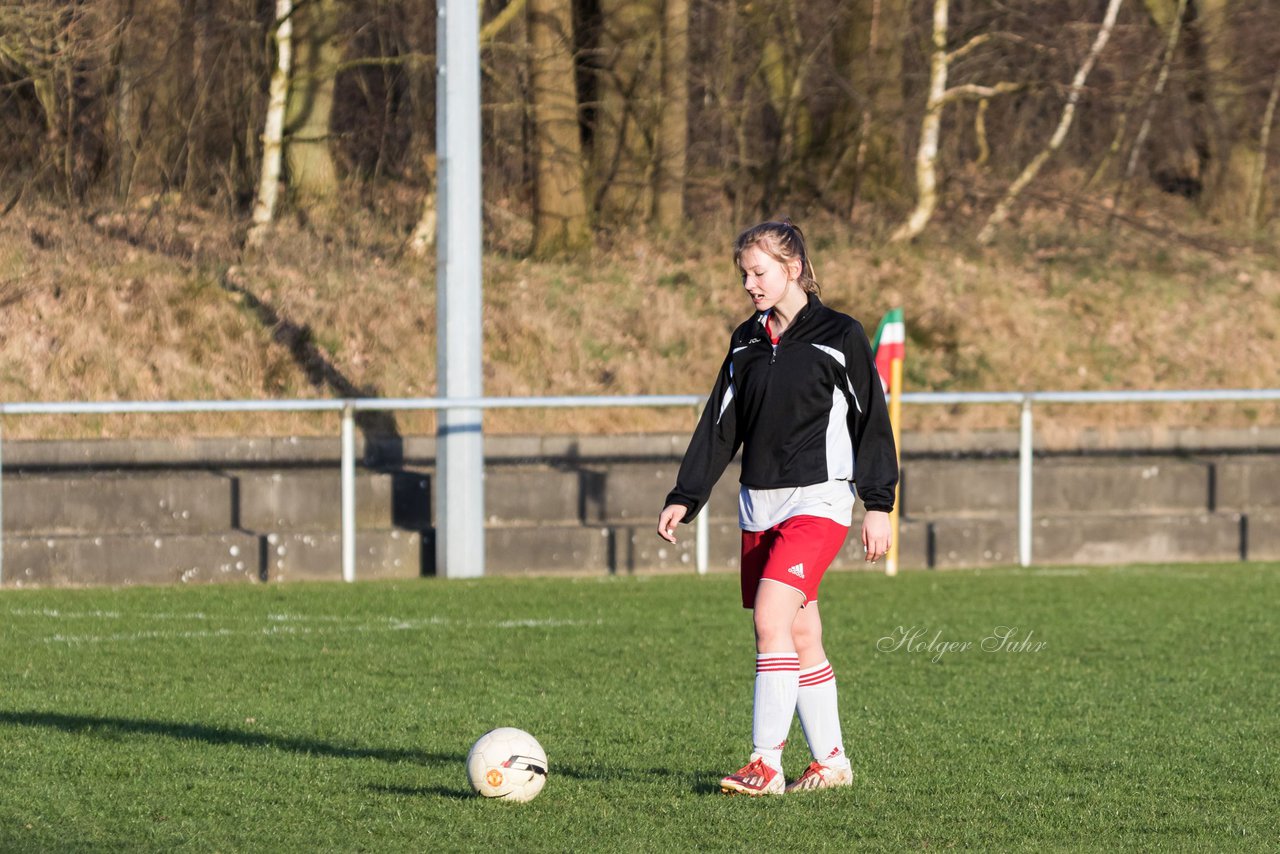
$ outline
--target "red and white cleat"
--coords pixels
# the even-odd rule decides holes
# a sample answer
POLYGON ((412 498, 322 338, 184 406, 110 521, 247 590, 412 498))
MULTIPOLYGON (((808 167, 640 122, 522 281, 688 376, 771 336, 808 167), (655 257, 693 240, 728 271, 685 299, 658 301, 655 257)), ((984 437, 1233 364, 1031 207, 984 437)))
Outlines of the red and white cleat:
POLYGON ((731 794, 738 793, 753 796, 776 794, 783 794, 785 790, 785 782, 782 772, 766 764, 762 758, 757 757, 736 772, 721 779, 722 792, 731 794))
POLYGON ((852 770, 850 766, 834 766, 824 765, 815 761, 810 764, 802 775, 784 789, 786 793, 840 787, 846 787, 852 785, 852 770))

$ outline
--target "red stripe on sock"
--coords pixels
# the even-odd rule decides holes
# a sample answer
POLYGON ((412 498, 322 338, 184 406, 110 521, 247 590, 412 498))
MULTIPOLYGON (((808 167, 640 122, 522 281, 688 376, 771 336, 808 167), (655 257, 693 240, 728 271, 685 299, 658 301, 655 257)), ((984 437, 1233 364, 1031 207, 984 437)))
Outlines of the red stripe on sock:
POLYGON ((798 672, 798 656, 791 655, 789 656, 773 656, 767 657, 761 656, 757 657, 756 666, 756 672, 764 672, 789 671, 798 672))
POLYGON ((801 674, 799 683, 801 687, 811 686, 824 683, 834 679, 834 671, 829 665, 819 670, 811 673, 801 674))

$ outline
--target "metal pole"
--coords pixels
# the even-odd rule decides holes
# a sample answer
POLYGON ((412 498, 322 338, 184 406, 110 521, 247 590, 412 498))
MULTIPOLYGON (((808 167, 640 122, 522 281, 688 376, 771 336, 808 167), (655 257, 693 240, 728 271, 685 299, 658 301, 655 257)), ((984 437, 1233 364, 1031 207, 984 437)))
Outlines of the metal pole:
POLYGON ((4 562, 3 558, 4 546, 3 505, 3 440, 2 427, 3 421, 0 419, 0 586, 3 586, 4 576, 4 562))
POLYGON ((341 430, 341 553, 343 580, 347 582, 354 582, 356 577, 356 512, 355 489, 355 447, 354 408, 348 404, 342 411, 341 430))
MULTIPOLYGON (((437 153, 439 168, 439 229, 437 241, 438 395, 443 398, 479 398, 482 393, 482 219, 478 4, 473 0, 437 0, 437 153)), ((484 573, 484 468, 482 408, 443 409, 437 423, 436 572, 448 578, 480 576, 484 573)))
POLYGON ((704 512, 700 513, 695 522, 695 560, 696 570, 699 575, 707 575, 709 555, 709 510, 704 507, 704 512))
MULTIPOLYGON (((895 358, 890 361, 890 380, 889 413, 892 437, 894 442, 896 462, 900 472, 901 468, 901 417, 903 374, 903 359, 895 358)), ((890 514, 891 538, 889 549, 885 557, 885 574, 890 577, 898 574, 900 547, 899 549, 901 509, 897 493, 895 493, 895 501, 890 514)))
POLYGON ((1028 567, 1031 563, 1032 557, 1033 457, 1032 453, 1033 439, 1032 402, 1029 395, 1023 399, 1021 406, 1019 468, 1019 499, 1018 532, 1019 562, 1022 567, 1028 567))

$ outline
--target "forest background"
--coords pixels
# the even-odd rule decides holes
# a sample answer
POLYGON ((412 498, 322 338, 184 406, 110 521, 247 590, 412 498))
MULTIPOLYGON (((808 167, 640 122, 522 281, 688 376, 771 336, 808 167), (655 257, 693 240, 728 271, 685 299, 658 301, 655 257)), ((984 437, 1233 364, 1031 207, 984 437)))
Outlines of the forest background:
MULTIPOLYGON (((1280 85, 1280 3, 1250 0, 482 0, 481 11, 486 395, 706 393, 723 356, 728 331, 749 312, 729 256, 740 227, 786 214, 806 229, 825 301, 874 327, 886 309, 903 306, 907 320, 906 390, 1014 390, 1274 387, 1280 320, 1280 167, 1274 130, 1280 85)), ((427 396, 435 394, 436 5, 416 0, 27 0, 0 6, 0 401, 427 396)), ((688 411, 489 412, 489 431, 686 431, 688 411)), ((1249 426, 1274 422, 1274 406, 1055 409, 1050 424, 1249 426)), ((171 434, 172 416, 8 419, 5 438, 171 434)), ((179 429, 205 434, 334 433, 334 424, 312 416, 203 416, 179 429)), ((908 410, 909 431, 1012 426, 1017 413, 991 407, 908 410)), ((430 434, 431 416, 397 414, 394 430, 430 434)))

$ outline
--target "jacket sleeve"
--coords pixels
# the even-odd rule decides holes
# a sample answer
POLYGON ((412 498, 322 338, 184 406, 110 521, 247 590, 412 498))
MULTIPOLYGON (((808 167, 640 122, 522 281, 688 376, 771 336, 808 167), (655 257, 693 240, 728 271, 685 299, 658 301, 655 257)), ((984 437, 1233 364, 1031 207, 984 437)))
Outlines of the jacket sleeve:
POLYGON ((714 486, 741 445, 737 427, 737 410, 732 372, 732 354, 726 357, 709 398, 683 458, 678 474, 675 488, 667 495, 664 506, 675 504, 684 506, 689 509, 682 521, 690 522, 706 503, 714 486))
POLYGON ((894 506, 899 473, 894 439, 883 389, 874 361, 874 356, 863 327, 855 320, 853 328, 845 340, 846 369, 851 391, 855 398, 848 417, 850 435, 854 451, 854 478, 859 496, 868 510, 890 512, 894 506))

